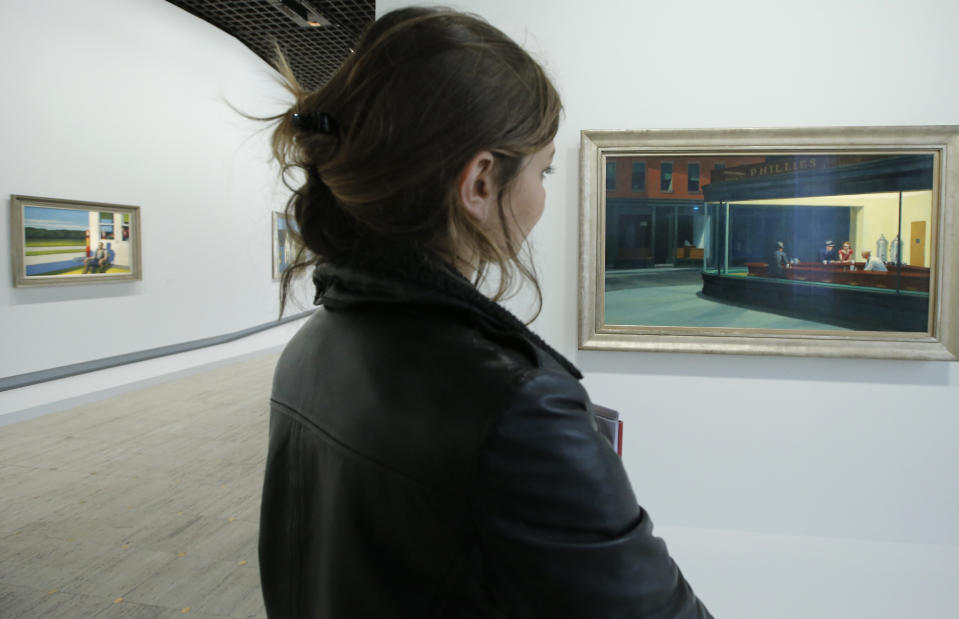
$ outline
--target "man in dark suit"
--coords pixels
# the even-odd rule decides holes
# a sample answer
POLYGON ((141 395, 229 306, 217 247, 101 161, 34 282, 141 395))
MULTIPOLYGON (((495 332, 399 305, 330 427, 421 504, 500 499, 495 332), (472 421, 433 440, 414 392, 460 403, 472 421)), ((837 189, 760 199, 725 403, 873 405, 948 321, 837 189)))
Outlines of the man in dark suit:
POLYGON ((776 243, 776 248, 773 256, 768 268, 768 272, 769 276, 773 277, 786 278, 786 268, 788 268, 789 263, 789 259, 784 250, 784 244, 781 240, 776 243))
POLYGON ((835 247, 835 243, 831 240, 826 240, 824 248, 818 250, 819 261, 825 264, 828 263, 838 261, 839 257, 838 253, 835 247))

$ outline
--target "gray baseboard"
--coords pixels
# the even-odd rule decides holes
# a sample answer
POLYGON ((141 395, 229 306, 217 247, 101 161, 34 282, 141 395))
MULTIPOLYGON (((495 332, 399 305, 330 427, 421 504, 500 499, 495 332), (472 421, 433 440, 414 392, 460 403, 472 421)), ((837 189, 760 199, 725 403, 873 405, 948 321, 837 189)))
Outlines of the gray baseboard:
POLYGON ((0 378, 0 392, 114 367, 226 343, 290 322, 298 320, 310 315, 316 310, 309 310, 288 317, 222 335, 108 357, 0 378))
POLYGON ((160 384, 202 372, 233 364, 257 357, 261 355, 278 354, 283 350, 284 344, 265 349, 182 369, 104 389, 83 394, 9 413, 0 414, 0 427, 36 418, 48 414, 63 411, 133 391, 160 384))

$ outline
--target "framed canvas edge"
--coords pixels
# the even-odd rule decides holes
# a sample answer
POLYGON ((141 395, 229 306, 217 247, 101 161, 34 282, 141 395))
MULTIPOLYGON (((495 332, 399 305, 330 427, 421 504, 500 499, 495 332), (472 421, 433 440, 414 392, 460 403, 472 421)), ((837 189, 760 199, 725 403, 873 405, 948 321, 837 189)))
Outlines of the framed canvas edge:
POLYGON ((952 361, 959 360, 959 249, 951 245, 959 234, 959 125, 775 128, 581 130, 580 148, 579 349, 588 350, 662 352, 952 361), (696 153, 708 149, 744 152, 775 149, 782 152, 806 150, 818 147, 854 151, 872 148, 935 149, 940 155, 936 172, 938 203, 932 222, 937 243, 936 272, 930 288, 930 330, 913 338, 868 336, 868 332, 856 332, 852 336, 812 337, 801 332, 759 333, 753 336, 705 334, 679 335, 643 326, 644 333, 603 333, 603 295, 598 292, 598 283, 603 281, 603 223, 600 216, 605 195, 601 165, 604 155, 638 149, 696 153))
POLYGON ((278 269, 278 249, 277 245, 278 241, 278 217, 283 215, 278 211, 271 211, 271 265, 272 281, 280 281, 280 275, 278 269))
POLYGON ((956 356, 941 341, 893 342, 882 340, 844 339, 844 340, 798 337, 769 337, 753 338, 725 336, 626 335, 597 333, 580 345, 580 350, 720 354, 767 356, 847 358, 929 361, 956 361, 956 356))
POLYGON ((582 349, 598 328, 596 304, 601 302, 595 293, 597 284, 596 269, 602 266, 596 248, 599 232, 596 228, 598 224, 599 204, 593 204, 594 196, 593 188, 598 178, 598 159, 599 147, 590 137, 588 131, 582 131, 581 136, 580 159, 580 197, 579 248, 579 296, 578 310, 579 344, 582 349))
POLYGON ((21 288, 127 283, 142 280, 141 227, 141 210, 140 206, 100 202, 11 194, 10 201, 11 266, 13 271, 13 286, 21 288), (24 205, 31 205, 57 207, 79 207, 89 210, 95 209, 132 214, 131 223, 131 233, 134 239, 131 245, 131 274, 125 275, 89 274, 81 278, 70 276, 52 276, 41 279, 28 278, 24 273, 23 209, 24 205))
POLYGON ((931 223, 938 226, 936 233, 939 250, 936 263, 937 269, 935 284, 936 294, 936 315, 934 335, 953 356, 954 360, 959 360, 959 212, 959 130, 959 126, 954 126, 942 152, 940 187, 940 210, 939 217, 931 223))

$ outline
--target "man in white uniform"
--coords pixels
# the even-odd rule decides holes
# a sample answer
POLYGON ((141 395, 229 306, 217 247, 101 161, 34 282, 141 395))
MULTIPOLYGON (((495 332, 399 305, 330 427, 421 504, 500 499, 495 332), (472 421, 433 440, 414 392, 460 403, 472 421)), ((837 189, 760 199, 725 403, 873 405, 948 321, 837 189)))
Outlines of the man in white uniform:
POLYGON ((870 250, 865 250, 861 252, 861 254, 865 261, 864 271, 875 271, 886 272, 887 268, 883 262, 877 258, 872 256, 870 250))

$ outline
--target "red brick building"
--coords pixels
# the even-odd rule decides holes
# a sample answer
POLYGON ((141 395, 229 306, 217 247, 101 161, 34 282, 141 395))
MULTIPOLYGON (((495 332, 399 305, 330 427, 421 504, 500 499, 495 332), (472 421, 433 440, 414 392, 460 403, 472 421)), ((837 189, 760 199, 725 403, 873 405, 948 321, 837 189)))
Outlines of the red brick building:
POLYGON ((725 169, 727 161, 736 166, 765 161, 766 157, 720 156, 676 156, 665 155, 636 157, 626 156, 606 159, 606 184, 607 198, 647 198, 693 200, 702 200, 702 187, 710 183, 712 171, 716 169, 725 169))
POLYGON ((613 269, 644 268, 658 266, 698 266, 703 264, 705 213, 702 188, 709 184, 715 171, 731 167, 763 162, 767 157, 676 155, 665 154, 654 156, 620 156, 608 158, 605 171, 606 191, 606 266, 613 269))

